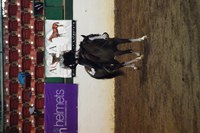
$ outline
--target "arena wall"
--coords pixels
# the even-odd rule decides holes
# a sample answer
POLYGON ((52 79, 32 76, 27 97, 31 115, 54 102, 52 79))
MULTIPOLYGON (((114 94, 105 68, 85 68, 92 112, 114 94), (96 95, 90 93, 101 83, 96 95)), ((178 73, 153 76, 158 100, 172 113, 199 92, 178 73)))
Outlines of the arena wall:
MULTIPOLYGON (((99 80, 93 79, 87 74, 82 66, 79 66, 77 72, 77 76, 74 80, 74 82, 79 84, 79 96, 78 103, 79 103, 78 107, 79 123, 78 122, 79 128, 79 133, 114 133, 114 80, 99 80)), ((88 1, 80 0, 73 0, 73 19, 77 21, 77 45, 82 39, 80 35, 87 35, 93 33, 99 33, 108 32, 112 37, 114 34, 114 0, 100 0, 102 1, 96 0, 86 0, 88 1)), ((78 44, 77 47, 78 49, 78 44)))

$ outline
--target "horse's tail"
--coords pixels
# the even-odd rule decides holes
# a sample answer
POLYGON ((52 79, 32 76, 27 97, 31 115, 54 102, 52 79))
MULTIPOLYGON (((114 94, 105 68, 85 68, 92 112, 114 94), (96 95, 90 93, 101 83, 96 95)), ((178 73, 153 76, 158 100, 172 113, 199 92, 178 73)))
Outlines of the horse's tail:
POLYGON ((107 73, 104 77, 103 75, 102 79, 109 79, 113 78, 124 75, 124 72, 120 70, 116 70, 116 71, 109 73, 107 73))
POLYGON ((88 74, 92 77, 98 79, 110 79, 120 76, 124 75, 124 72, 120 70, 117 70, 113 72, 105 72, 107 73, 104 72, 100 74, 100 73, 93 75, 92 76, 89 72, 88 74))

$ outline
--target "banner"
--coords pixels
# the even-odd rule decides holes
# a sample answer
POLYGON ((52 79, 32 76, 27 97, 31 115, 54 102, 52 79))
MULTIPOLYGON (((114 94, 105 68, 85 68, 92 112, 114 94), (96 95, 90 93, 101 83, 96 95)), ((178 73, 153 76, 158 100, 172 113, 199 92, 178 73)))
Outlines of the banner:
POLYGON ((78 133, 78 109, 77 111, 78 105, 78 85, 76 84, 45 84, 45 129, 45 133, 78 133))
POLYGON ((56 77, 67 78, 74 77, 75 75, 75 71, 65 67, 62 63, 62 59, 61 57, 63 53, 71 50, 75 50, 76 48, 76 21, 70 20, 46 20, 45 23, 45 77, 56 77))

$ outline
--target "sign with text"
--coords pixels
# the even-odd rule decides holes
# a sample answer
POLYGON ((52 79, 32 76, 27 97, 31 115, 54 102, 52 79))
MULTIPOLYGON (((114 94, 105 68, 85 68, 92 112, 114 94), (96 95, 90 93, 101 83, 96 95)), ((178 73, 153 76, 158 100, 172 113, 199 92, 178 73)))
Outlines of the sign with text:
POLYGON ((70 68, 66 68, 63 63, 63 60, 62 55, 66 52, 70 51, 71 50, 76 50, 76 21, 72 20, 45 20, 45 76, 48 77, 56 77, 67 78, 74 77, 75 75, 75 70, 71 70, 70 68))
POLYGON ((78 85, 76 84, 45 84, 45 129, 45 133, 77 133, 78 131, 78 85))

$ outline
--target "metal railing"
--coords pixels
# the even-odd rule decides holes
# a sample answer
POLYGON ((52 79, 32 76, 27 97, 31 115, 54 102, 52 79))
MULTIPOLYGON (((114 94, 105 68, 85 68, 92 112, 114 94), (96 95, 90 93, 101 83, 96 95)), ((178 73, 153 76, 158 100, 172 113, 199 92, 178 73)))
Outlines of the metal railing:
POLYGON ((3 133, 5 128, 4 129, 5 123, 5 117, 4 113, 5 111, 4 108, 5 110, 4 106, 5 107, 4 103, 5 105, 4 94, 4 52, 3 48, 4 50, 3 37, 3 31, 4 33, 3 27, 3 23, 4 7, 4 1, 6 0, 0 0, 0 15, 1 13, 0 22, 0 77, 1 75, 0 80, 0 133, 3 133))
POLYGON ((0 105, 1 103, 0 108, 0 133, 3 133, 4 125, 4 93, 3 84, 4 84, 3 80, 4 82, 3 77, 3 56, 1 51, 0 56, 0 76, 1 74, 0 81, 0 99, 1 97, 0 102, 1 102, 0 105))

